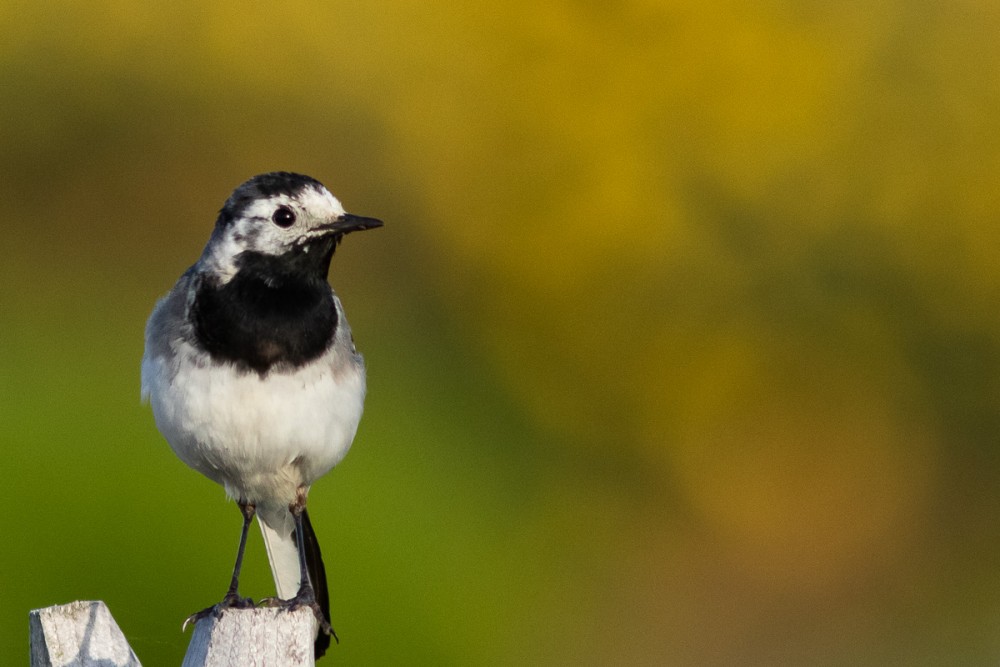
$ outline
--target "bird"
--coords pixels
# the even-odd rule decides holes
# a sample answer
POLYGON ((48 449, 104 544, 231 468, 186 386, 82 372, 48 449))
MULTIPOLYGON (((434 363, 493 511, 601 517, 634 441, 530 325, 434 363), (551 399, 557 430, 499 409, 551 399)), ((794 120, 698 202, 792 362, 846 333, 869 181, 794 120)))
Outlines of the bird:
POLYGON ((141 366, 141 398, 151 406, 156 427, 182 462, 222 486, 241 511, 243 524, 230 586, 221 602, 189 616, 184 625, 231 608, 254 607, 254 600, 239 596, 239 577, 252 518, 258 518, 278 595, 261 603, 290 609, 309 607, 317 618, 315 657, 323 656, 335 635, 330 620, 325 566, 306 505, 311 485, 341 461, 350 448, 361 419, 366 391, 365 364, 357 350, 340 299, 327 280, 333 254, 346 234, 383 226, 382 220, 350 214, 320 181, 301 174, 279 171, 257 175, 238 186, 224 203, 202 255, 155 305, 145 328, 145 346, 141 366))

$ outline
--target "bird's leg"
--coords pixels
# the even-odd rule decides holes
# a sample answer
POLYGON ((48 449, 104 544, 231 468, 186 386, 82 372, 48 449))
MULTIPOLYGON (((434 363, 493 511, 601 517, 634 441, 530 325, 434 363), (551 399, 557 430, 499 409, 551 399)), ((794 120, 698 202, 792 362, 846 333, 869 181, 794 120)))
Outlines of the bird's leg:
POLYGON ((196 622, 209 615, 214 615, 217 619, 225 609, 234 608, 254 608, 253 599, 240 597, 238 593, 238 585, 249 529, 255 514, 255 504, 240 499, 238 504, 243 515, 243 523, 238 551, 230 586, 222 601, 212 606, 195 613, 188 617, 183 624, 184 629, 188 624, 196 622))
POLYGON ((239 506, 243 515, 243 523, 238 551, 230 586, 222 602, 226 607, 235 607, 244 608, 253 606, 253 601, 248 598, 241 598, 238 594, 238 585, 249 529, 255 514, 255 504, 243 501, 239 501, 239 506))
POLYGON ((295 501, 288 506, 294 520, 300 571, 300 587, 295 597, 288 600, 277 600, 270 602, 274 606, 279 606, 291 611, 304 607, 311 609, 319 624, 320 630, 326 634, 332 636, 339 644, 339 639, 325 615, 316 597, 315 590, 309 578, 306 555, 305 534, 302 517, 306 504, 307 488, 299 488, 295 501))

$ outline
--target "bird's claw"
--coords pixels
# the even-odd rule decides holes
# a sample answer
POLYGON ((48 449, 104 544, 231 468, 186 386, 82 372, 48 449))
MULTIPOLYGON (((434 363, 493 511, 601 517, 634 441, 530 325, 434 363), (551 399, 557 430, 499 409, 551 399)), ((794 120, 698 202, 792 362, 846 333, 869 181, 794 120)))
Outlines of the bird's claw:
POLYGON ((326 619, 323 611, 312 592, 300 590, 296 596, 287 600, 274 597, 263 598, 260 602, 260 606, 264 607, 277 608, 287 611, 293 611, 304 607, 311 610, 318 623, 320 630, 325 634, 332 637, 339 645, 339 639, 330 622, 326 619))
POLYGON ((197 624, 197 622, 209 616, 219 619, 225 609, 245 609, 256 608, 252 599, 248 597, 244 598, 234 593, 227 593, 223 600, 216 604, 194 613, 185 619, 182 628, 182 633, 191 624, 197 624))

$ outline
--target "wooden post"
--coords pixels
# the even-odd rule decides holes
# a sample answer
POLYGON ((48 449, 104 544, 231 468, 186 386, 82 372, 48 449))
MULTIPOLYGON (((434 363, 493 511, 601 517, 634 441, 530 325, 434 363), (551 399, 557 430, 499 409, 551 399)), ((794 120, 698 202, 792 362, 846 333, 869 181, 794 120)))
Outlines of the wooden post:
POLYGON ((313 646, 316 629, 315 617, 310 609, 303 608, 290 612, 281 609, 264 607, 252 609, 227 609, 217 618, 209 616, 198 621, 181 667, 313 667, 315 663, 313 646))
MULTIPOLYGON (((231 609, 223 611, 218 619, 210 615, 196 624, 182 667, 314 667, 314 640, 317 627, 316 619, 310 609, 303 608, 290 612, 281 609, 264 607, 252 609, 231 609)), ((79 601, 31 611, 29 617, 31 667, 142 667, 104 602, 99 601, 79 601)))
POLYGON ((142 667, 103 601, 77 601, 68 604, 33 610, 29 613, 29 622, 31 667, 142 667))

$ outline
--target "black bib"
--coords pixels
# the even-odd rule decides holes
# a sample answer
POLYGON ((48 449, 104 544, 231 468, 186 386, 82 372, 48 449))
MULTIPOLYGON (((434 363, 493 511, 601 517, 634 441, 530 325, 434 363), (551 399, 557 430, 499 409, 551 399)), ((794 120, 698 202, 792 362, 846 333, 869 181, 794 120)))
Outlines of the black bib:
POLYGON ((215 360, 230 362, 241 368, 264 375, 275 365, 296 368, 315 359, 328 349, 335 336, 338 320, 333 294, 324 276, 330 259, 321 253, 298 253, 278 257, 250 252, 243 253, 237 260, 238 273, 225 284, 205 277, 197 289, 192 309, 192 318, 197 341, 215 360), (325 258, 325 266, 319 267, 325 258))

